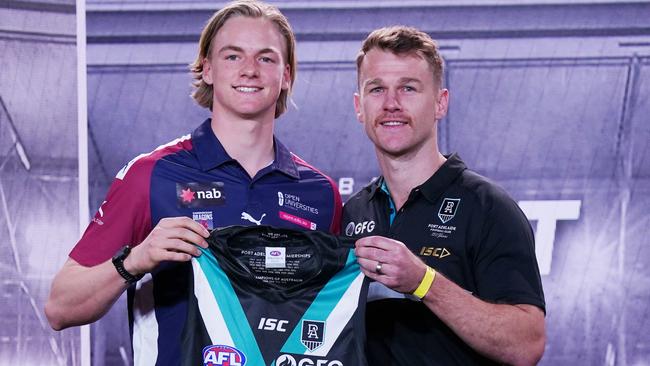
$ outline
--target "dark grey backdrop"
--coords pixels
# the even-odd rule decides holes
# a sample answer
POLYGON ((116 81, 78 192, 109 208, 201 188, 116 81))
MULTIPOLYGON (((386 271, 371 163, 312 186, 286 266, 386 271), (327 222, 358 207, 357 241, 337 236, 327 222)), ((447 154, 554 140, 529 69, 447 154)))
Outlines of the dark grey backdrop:
MULTIPOLYGON (((501 184, 520 202, 534 225, 547 300, 548 343, 542 365, 640 365, 650 363, 649 313, 650 229, 650 4, 646 1, 551 1, 463 0, 447 4, 441 1, 277 1, 298 33, 299 69, 294 95, 296 106, 277 122, 277 135, 295 152, 339 181, 344 198, 378 174, 373 151, 355 118, 352 106, 355 76, 353 60, 361 40, 375 27, 398 23, 418 26, 439 40, 448 66, 446 81, 451 93, 450 113, 440 126, 441 148, 446 152, 458 152, 471 167, 501 184)), ((51 279, 77 238, 77 141, 74 28, 74 0, 6 1, 0 2, 0 204, 0 267, 1 273, 0 364, 78 364, 78 332, 49 332, 40 311, 51 279)), ((87 2, 89 148, 91 213, 99 206, 115 173, 133 157, 190 131, 208 115, 192 103, 186 65, 194 60, 200 27, 222 2, 202 1, 91 0, 87 2)), ((106 319, 93 326, 93 364, 119 365, 131 362, 124 304, 119 303, 106 319)))

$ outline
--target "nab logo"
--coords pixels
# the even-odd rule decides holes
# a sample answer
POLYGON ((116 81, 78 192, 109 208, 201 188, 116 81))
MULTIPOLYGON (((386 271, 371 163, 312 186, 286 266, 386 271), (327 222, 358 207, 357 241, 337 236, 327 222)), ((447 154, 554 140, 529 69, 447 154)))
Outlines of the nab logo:
POLYGON ((374 230, 375 226, 375 221, 365 221, 357 223, 351 222, 346 226, 345 233, 348 236, 358 235, 365 232, 370 233, 374 230))
POLYGON ((188 183, 177 183, 176 186, 177 201, 178 207, 191 208, 216 206, 225 204, 225 196, 223 188, 224 184, 223 182, 213 182, 201 183, 192 182, 188 183))
POLYGON ((266 330, 282 332, 286 332, 286 326, 288 325, 289 321, 272 318, 268 318, 262 317, 258 325, 258 329, 262 330, 266 330))
POLYGON ((244 366, 246 363, 246 358, 244 354, 236 348, 224 345, 212 345, 204 347, 203 351, 203 366, 244 366))
POLYGON ((452 219, 455 215, 461 199, 444 198, 439 210, 438 216, 442 223, 446 223, 452 219))

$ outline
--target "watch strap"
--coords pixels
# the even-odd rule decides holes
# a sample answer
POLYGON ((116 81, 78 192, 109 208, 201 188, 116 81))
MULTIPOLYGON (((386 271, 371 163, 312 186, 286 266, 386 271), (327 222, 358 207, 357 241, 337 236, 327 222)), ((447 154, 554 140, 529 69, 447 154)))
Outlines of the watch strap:
POLYGON ((116 269, 120 276, 124 278, 125 282, 130 285, 135 283, 143 278, 144 274, 136 275, 131 274, 125 269, 124 265, 124 261, 130 253, 131 247, 127 245, 120 249, 117 254, 113 257, 112 261, 116 269))

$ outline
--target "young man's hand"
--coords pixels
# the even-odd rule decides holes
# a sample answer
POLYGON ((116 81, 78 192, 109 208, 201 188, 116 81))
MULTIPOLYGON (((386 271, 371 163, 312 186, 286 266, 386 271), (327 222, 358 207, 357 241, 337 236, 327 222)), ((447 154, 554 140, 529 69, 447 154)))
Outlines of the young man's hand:
POLYGON ((195 246, 197 245, 206 249, 209 245, 205 239, 209 236, 209 231, 200 224, 187 217, 175 217, 173 218, 163 218, 159 222, 149 234, 143 242, 133 248, 130 254, 124 261, 124 266, 127 271, 133 275, 137 275, 150 272, 158 266, 162 261, 170 261, 183 262, 188 261, 193 257, 199 256, 202 252, 195 246))

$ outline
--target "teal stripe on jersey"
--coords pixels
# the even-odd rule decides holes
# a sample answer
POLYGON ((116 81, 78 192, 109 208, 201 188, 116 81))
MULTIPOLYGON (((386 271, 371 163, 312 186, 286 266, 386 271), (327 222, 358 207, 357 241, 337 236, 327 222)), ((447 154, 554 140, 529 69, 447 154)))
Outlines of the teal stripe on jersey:
POLYGON ((198 248, 202 251, 202 255, 196 258, 207 278, 215 298, 218 304, 229 332, 233 340, 233 346, 245 354, 247 360, 246 364, 251 365, 265 365, 264 360, 254 335, 250 327, 244 311, 232 286, 227 276, 221 268, 216 259, 209 249, 198 248))
POLYGON ((392 224, 396 215, 396 210, 394 202, 391 196, 387 186, 385 180, 383 180, 381 186, 381 190, 385 192, 386 193, 389 200, 390 208, 389 225, 393 225, 392 224))
POLYGON ((333 276, 331 280, 324 286, 296 326, 287 340, 281 351, 282 353, 307 354, 309 351, 301 342, 303 320, 326 321, 330 314, 339 302, 346 291, 358 275, 360 270, 353 250, 350 250, 344 268, 333 276))

